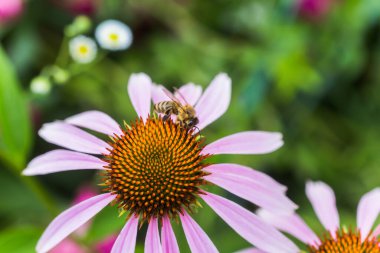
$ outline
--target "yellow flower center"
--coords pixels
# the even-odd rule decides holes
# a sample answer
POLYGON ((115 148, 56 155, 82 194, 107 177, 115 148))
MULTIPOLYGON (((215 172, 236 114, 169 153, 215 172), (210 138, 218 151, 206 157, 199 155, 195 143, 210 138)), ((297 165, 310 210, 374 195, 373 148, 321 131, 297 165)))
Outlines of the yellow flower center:
POLYGON ((78 50, 81 55, 85 55, 89 52, 89 48, 85 45, 80 45, 78 49, 78 50))
POLYGON ((114 33, 111 33, 109 36, 110 40, 114 42, 117 42, 119 38, 119 35, 114 33))
POLYGON ((202 178, 207 174, 202 170, 206 165, 202 162, 207 156, 200 154, 203 148, 202 141, 192 130, 188 130, 170 121, 164 121, 160 118, 156 119, 150 118, 144 123, 141 119, 123 131, 123 135, 114 137, 111 153, 103 159, 108 163, 105 174, 105 180, 106 190, 116 195, 119 208, 132 214, 141 215, 142 220, 148 220, 152 217, 160 218, 165 215, 176 216, 185 208, 190 212, 197 203, 196 198, 200 191, 199 187, 207 182, 202 178))
POLYGON ((336 231, 336 240, 330 236, 326 236, 321 240, 321 244, 319 247, 309 246, 309 252, 314 253, 380 253, 380 248, 379 241, 375 238, 371 238, 373 239, 367 237, 362 243, 361 238, 359 231, 355 233, 350 231, 336 231))

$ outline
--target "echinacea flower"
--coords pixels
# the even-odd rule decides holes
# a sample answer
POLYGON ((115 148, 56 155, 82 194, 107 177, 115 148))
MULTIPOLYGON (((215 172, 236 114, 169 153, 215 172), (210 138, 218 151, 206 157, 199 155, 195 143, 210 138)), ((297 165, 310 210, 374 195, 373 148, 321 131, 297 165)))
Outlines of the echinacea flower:
POLYGON ((70 40, 69 45, 69 51, 71 56, 73 60, 79 63, 88 63, 92 62, 95 58, 97 54, 97 48, 96 44, 94 40, 88 37, 81 35, 80 35, 70 40))
MULTIPOLYGON (((320 222, 326 230, 322 235, 318 236, 312 231, 299 215, 295 213, 291 215, 281 215, 272 213, 266 210, 259 210, 258 214, 264 220, 300 240, 307 248, 306 252, 315 253, 380 253, 380 242, 379 238, 380 232, 380 224, 373 230, 374 223, 380 211, 380 188, 375 189, 362 196, 357 207, 357 215, 356 228, 351 226, 347 227, 341 226, 334 193, 332 189, 326 184, 322 182, 308 182, 306 185, 306 194, 320 222)), ((252 251, 248 250, 243 252, 248 253, 252 251)), ((266 251, 256 251, 260 253, 266 251)))
POLYGON ((133 37, 131 29, 125 24, 119 21, 115 20, 106 20, 98 25, 95 31, 95 36, 101 48, 102 48, 114 51, 127 49, 131 45, 133 37))
MULTIPOLYGON (((273 212, 292 213, 296 207, 285 195, 286 188, 265 174, 239 164, 209 164, 204 162, 208 157, 220 154, 262 154, 272 152, 283 145, 282 135, 278 133, 248 131, 231 135, 204 146, 202 137, 193 129, 186 129, 173 121, 151 116, 151 98, 159 96, 156 87, 146 74, 132 74, 128 84, 128 92, 132 103, 139 117, 132 124, 122 127, 106 114, 98 111, 89 111, 67 118, 66 120, 45 124, 38 134, 48 142, 73 150, 54 150, 33 159, 22 173, 26 175, 38 175, 62 171, 85 169, 97 169, 102 171, 106 193, 88 199, 68 209, 53 220, 41 237, 36 248, 39 253, 48 251, 110 203, 117 205, 121 213, 128 212, 127 221, 112 249, 113 252, 134 253, 138 224, 149 223, 145 243, 145 252, 180 252, 170 220, 180 220, 190 248, 192 252, 219 252, 211 240, 190 215, 200 205, 198 200, 202 199, 231 227, 246 240, 259 248, 272 253, 294 253, 297 248, 293 243, 273 227, 236 203, 206 191, 205 186, 210 183, 217 185, 244 199, 273 212), (110 141, 106 142, 80 129, 85 128, 105 134, 110 137, 110 141), (159 232, 159 224, 161 228, 161 236, 159 232)), ((194 106, 199 120, 198 128, 202 129, 222 115, 230 104, 231 80, 226 74, 218 74, 202 95, 201 87, 191 84, 185 85, 179 89, 183 97, 194 106)))

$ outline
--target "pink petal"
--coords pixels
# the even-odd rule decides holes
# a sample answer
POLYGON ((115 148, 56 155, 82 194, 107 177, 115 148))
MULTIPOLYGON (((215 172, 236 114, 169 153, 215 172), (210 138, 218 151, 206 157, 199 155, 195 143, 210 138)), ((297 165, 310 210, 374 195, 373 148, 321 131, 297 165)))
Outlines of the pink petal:
POLYGON ((166 215, 162 220, 162 228, 161 233, 162 243, 163 253, 180 253, 176 238, 171 225, 170 220, 166 215))
POLYGON ((92 169, 96 169, 103 170, 103 167, 108 164, 96 157, 89 155, 73 151, 59 149, 48 152, 35 158, 28 164, 26 169, 22 173, 29 176, 32 175, 41 175, 45 174, 71 170, 92 169))
POLYGON ((77 243, 74 240, 70 239, 65 239, 51 250, 49 253, 86 253, 86 251, 77 243))
POLYGON ((258 172, 252 169, 246 169, 246 167, 236 165, 236 167, 232 166, 229 169, 227 164, 221 168, 219 164, 208 166, 205 170, 211 174, 206 176, 205 179, 212 183, 217 185, 236 195, 253 203, 254 204, 272 211, 272 212, 289 213, 293 212, 298 207, 289 199, 288 199, 282 190, 278 185, 273 183, 269 184, 261 179, 265 177, 258 172), (239 170, 245 172, 240 175, 239 170))
POLYGON ((218 252, 217 248, 215 246, 207 235, 197 223, 189 216, 187 212, 183 210, 183 215, 180 215, 180 217, 187 241, 189 245, 191 252, 203 253, 207 253, 218 252))
POLYGON ((193 83, 188 83, 188 84, 181 86, 178 91, 180 91, 174 93, 177 98, 184 104, 189 104, 193 106, 194 106, 200 97, 202 93, 202 87, 193 83), (183 100, 182 96, 184 97, 186 101, 183 100))
POLYGON ((320 240, 304 221, 300 218, 298 214, 284 215, 280 215, 268 212, 268 211, 263 209, 259 209, 257 213, 259 217, 268 223, 272 225, 278 229, 287 233, 302 241, 303 243, 316 246, 320 244, 320 240))
POLYGON ((357 213, 357 223, 358 229, 360 229, 362 241, 366 238, 379 214, 380 210, 380 188, 375 188, 375 189, 369 192, 362 196, 359 203, 357 213))
POLYGON ((158 227, 158 222, 157 218, 151 218, 151 220, 149 222, 147 233, 145 241, 145 246, 144 253, 162 253, 162 248, 160 240, 159 232, 158 227))
MULTIPOLYGON (((88 185, 84 185, 80 187, 72 203, 73 203, 73 205, 77 204, 81 202, 97 195, 98 195, 98 193, 92 186, 88 185)), ((74 231, 73 235, 79 238, 82 238, 86 236, 89 229, 92 223, 92 221, 90 220, 74 231)))
POLYGON ((136 240, 138 223, 139 219, 137 218, 139 217, 131 216, 128 221, 117 238, 112 248, 111 253, 134 253, 135 251, 136 240))
POLYGON ((66 123, 58 121, 55 122, 42 125, 44 126, 39 130, 39 135, 48 142, 70 149, 81 152, 95 154, 99 154, 108 153, 107 148, 111 148, 107 143, 92 135, 76 127, 66 123))
POLYGON ((118 123, 112 119, 109 115, 99 111, 88 111, 70 117, 65 120, 67 123, 92 130, 112 136, 116 133, 116 134, 121 135, 123 134, 118 123))
POLYGON ((220 117, 227 109, 229 105, 231 97, 231 80, 226 73, 221 73, 216 76, 212 81, 199 100, 195 107, 199 121, 198 128, 202 129, 220 117))
POLYGON ((151 100, 151 90, 152 82, 149 76, 143 73, 136 74, 132 74, 128 82, 128 90, 129 96, 134 107, 139 117, 141 117, 145 120, 148 116, 150 112, 151 100))
POLYGON ((322 182, 313 182, 309 181, 306 185, 306 194, 313 207, 314 210, 318 218, 324 227, 329 231, 331 235, 335 238, 335 233, 339 226, 339 216, 336 205, 335 195, 332 189, 326 184, 322 182))
POLYGON ((275 132, 251 131, 242 132, 227 136, 216 141, 208 145, 203 149, 202 154, 264 154, 272 152, 278 149, 283 145, 282 134, 275 132))
POLYGON ((166 101, 170 100, 166 94, 165 94, 163 90, 165 87, 161 85, 157 85, 153 84, 151 90, 152 88, 152 99, 154 104, 164 101, 166 101))
POLYGON ((201 195, 204 201, 232 228, 241 236, 246 240, 258 248, 269 253, 295 253, 300 251, 295 244, 270 225, 266 223, 252 213, 233 202, 222 197, 209 193, 205 195, 201 195))
POLYGON ((249 178, 255 179, 255 181, 259 181, 262 182, 262 185, 266 186, 274 190, 275 191, 282 192, 286 192, 287 188, 287 187, 281 184, 275 180, 271 177, 264 173, 243 165, 226 163, 221 163, 223 164, 213 164, 205 168, 205 170, 209 170, 216 173, 231 173, 240 175, 249 178))
POLYGON ((253 248, 249 248, 247 249, 241 250, 234 253, 267 253, 267 252, 257 249, 253 248))
POLYGON ((39 253, 43 253, 47 252, 59 243, 71 233, 85 223, 95 215, 113 200, 115 199, 115 195, 111 195, 110 193, 106 193, 93 197, 74 206, 68 209, 55 218, 49 225, 39 240, 37 244, 36 251, 39 253))

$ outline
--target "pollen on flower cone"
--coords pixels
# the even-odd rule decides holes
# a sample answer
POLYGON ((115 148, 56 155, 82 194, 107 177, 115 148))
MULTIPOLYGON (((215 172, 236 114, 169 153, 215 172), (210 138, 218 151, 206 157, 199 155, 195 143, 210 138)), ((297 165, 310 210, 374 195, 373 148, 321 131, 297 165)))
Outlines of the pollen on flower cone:
POLYGON ((133 214, 141 215, 143 220, 148 220, 152 217, 161 217, 165 215, 176 216, 184 208, 191 210, 196 201, 196 196, 201 193, 199 187, 207 182, 203 178, 207 173, 201 170, 205 167, 203 161, 207 156, 201 155, 202 147, 202 140, 191 130, 187 130, 172 122, 171 120, 167 121, 159 119, 149 119, 144 123, 143 119, 137 121, 129 128, 123 130, 123 135, 114 137, 113 148, 104 159, 109 163, 105 175, 106 190, 117 195, 117 200, 120 208, 133 214))
POLYGON ((343 231, 341 232, 337 231, 336 234, 336 239, 327 236, 323 239, 321 239, 322 243, 321 245, 317 247, 313 246, 309 249, 311 253, 380 253, 380 247, 379 243, 375 238, 371 239, 367 238, 362 243, 360 233, 355 233, 350 231, 348 232, 343 231))

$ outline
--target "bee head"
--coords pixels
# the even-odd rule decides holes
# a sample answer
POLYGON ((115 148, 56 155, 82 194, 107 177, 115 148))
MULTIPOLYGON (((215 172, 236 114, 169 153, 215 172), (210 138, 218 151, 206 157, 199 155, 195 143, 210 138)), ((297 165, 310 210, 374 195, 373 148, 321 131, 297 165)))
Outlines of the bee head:
POLYGON ((187 121, 187 125, 189 128, 193 127, 199 123, 199 121, 197 117, 190 119, 187 121))

